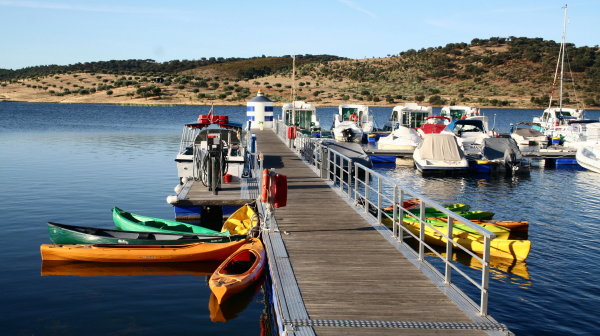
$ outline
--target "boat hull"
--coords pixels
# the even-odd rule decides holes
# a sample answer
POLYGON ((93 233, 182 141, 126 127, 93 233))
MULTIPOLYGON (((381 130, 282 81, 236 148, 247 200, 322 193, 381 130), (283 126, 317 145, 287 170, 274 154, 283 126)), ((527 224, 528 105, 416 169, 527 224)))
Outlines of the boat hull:
POLYGON ((177 262, 208 261, 212 260, 219 261, 226 259, 230 254, 234 252, 241 246, 245 244, 245 240, 241 240, 225 243, 200 243, 180 245, 79 245, 41 244, 40 249, 42 260, 61 260, 65 261, 72 260, 94 262, 115 262, 119 263, 140 262, 146 263, 177 262))
POLYGON ((264 247, 259 239, 253 238, 228 257, 215 271, 209 280, 209 287, 217 299, 219 304, 231 296, 242 291, 250 286, 258 280, 264 268, 266 261, 266 257, 264 247), (242 265, 241 269, 237 269, 236 263, 247 263, 242 265))

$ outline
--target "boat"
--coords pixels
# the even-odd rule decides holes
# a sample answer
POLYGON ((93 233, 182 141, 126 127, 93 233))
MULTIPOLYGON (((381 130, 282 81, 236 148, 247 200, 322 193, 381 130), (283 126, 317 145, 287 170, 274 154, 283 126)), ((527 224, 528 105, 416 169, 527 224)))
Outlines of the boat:
POLYGON ((575 149, 600 143, 600 123, 596 120, 577 120, 569 123, 569 124, 565 132, 561 134, 563 147, 570 149, 575 149))
MULTIPOLYGON (((543 112, 541 117, 533 117, 533 123, 539 123, 543 130, 544 134, 552 138, 560 138, 563 133, 567 131, 569 122, 584 119, 584 111, 581 107, 573 108, 568 108, 563 106, 564 78, 565 67, 564 66, 566 55, 566 38, 567 16, 567 5, 563 6, 564 14, 563 30, 554 78, 551 91, 548 107, 543 112), (553 107, 555 99, 557 81, 559 85, 557 106, 553 107)), ((570 80, 574 83, 573 79, 570 80)))
POLYGON ((282 115, 285 125, 290 126, 296 126, 298 131, 312 137, 320 137, 321 132, 320 123, 317 118, 316 113, 316 107, 303 101, 293 101, 289 103, 282 105, 282 115))
POLYGON ((209 279, 209 286, 211 290, 216 297, 219 304, 226 300, 229 297, 246 289, 259 279, 266 262, 266 256, 262 242, 256 238, 252 238, 222 262, 209 279))
POLYGON ((470 167, 475 171, 481 173, 493 173, 516 174, 529 173, 529 168, 528 161, 525 160, 515 140, 511 138, 484 138, 481 153, 473 155, 474 160, 470 160, 470 167))
POLYGON ((426 118, 423 124, 418 128, 418 132, 421 137, 425 134, 437 133, 441 133, 447 125, 451 122, 451 118, 440 116, 431 116, 426 118))
POLYGON ((383 131, 390 132, 396 129, 400 126, 411 128, 419 128, 424 122, 426 118, 432 116, 432 107, 428 106, 421 106, 415 103, 406 103, 403 105, 395 106, 392 110, 392 112, 389 118, 386 122, 383 128, 383 131))
POLYGON ((229 205, 205 207, 207 206, 190 205, 180 202, 179 194, 193 183, 200 183, 216 196, 226 182, 229 186, 240 185, 245 178, 252 177, 252 146, 256 144, 247 138, 248 132, 244 131, 240 124, 230 122, 227 115, 214 115, 212 106, 208 114, 202 114, 198 116, 197 122, 184 124, 179 149, 176 159, 179 181, 175 188, 176 195, 167 196, 167 202, 173 206, 176 218, 188 220, 199 220, 203 222, 207 218, 215 218, 218 211, 221 215, 228 215, 238 207, 233 208, 229 205))
POLYGON ((94 263, 79 261, 46 261, 42 261, 41 272, 41 276, 77 276, 86 277, 109 276, 137 276, 160 275, 183 275, 210 276, 219 265, 221 261, 183 262, 155 263, 150 268, 149 265, 137 262, 133 263, 94 263))
MULTIPOLYGON (((522 261, 526 259, 531 249, 531 242, 528 240, 518 240, 494 238, 490 240, 490 256, 495 257, 522 261)), ((483 236, 471 234, 467 232, 454 233, 452 238, 456 243, 473 252, 483 255, 485 245, 483 236)), ((426 242, 430 244, 445 247, 447 242, 447 238, 441 235, 429 225, 424 225, 425 230, 424 234, 426 242)), ((420 231, 420 223, 415 223, 405 222, 404 225, 412 234, 419 235, 420 231)))
POLYGON ((370 115, 368 106, 364 105, 348 104, 343 104, 338 106, 338 114, 334 115, 334 120, 332 130, 335 140, 341 142, 362 142, 364 134, 372 132, 375 126, 373 116, 370 115))
POLYGON ((510 137, 516 141, 517 145, 522 152, 536 152, 542 149, 547 148, 548 144, 548 138, 545 134, 540 131, 542 128, 538 123, 524 122, 519 122, 511 125, 510 137))
POLYGON ((79 226, 48 222, 48 227, 50 239, 54 244, 113 244, 136 245, 158 245, 187 244, 201 242, 219 243, 242 239, 246 237, 245 234, 237 234, 229 236, 221 235, 181 234, 171 233, 164 233, 141 231, 128 231, 109 229, 79 226))
POLYGON ((450 119, 450 121, 461 119, 465 119, 473 116, 480 115, 479 109, 473 107, 467 106, 462 106, 456 105, 458 106, 443 106, 440 112, 440 117, 445 117, 450 119))
MULTIPOLYGON (((496 225, 487 225, 484 221, 480 221, 481 224, 476 224, 481 227, 495 234, 499 238, 508 238, 511 230, 505 227, 496 225)), ((466 232, 473 235, 481 236, 480 232, 470 227, 463 223, 454 220, 453 227, 453 231, 455 234, 459 234, 462 232, 466 232)), ((448 217, 427 217, 423 220, 427 223, 433 226, 446 229, 448 224, 448 217)), ((403 218, 404 223, 419 224, 419 219, 408 215, 403 218)))
POLYGON ((388 136, 380 137, 377 144, 377 148, 380 150, 392 150, 413 151, 418 145, 422 140, 414 129, 402 126, 400 126, 393 130, 388 136))
POLYGON ((122 230, 131 231, 153 232, 168 233, 180 233, 208 235, 219 235, 228 236, 230 232, 220 232, 199 226, 181 222, 145 216, 127 212, 117 207, 113 207, 113 221, 116 227, 122 230))
POLYGON ((258 215, 253 207, 248 204, 246 204, 234 212, 224 223, 221 232, 228 232, 234 235, 247 235, 250 231, 250 230, 258 225, 259 219, 258 215))
POLYGON ((463 150, 459 144, 456 137, 452 134, 426 134, 422 142, 415 150, 413 154, 413 159, 418 170, 422 172, 439 172, 466 171, 469 166, 463 150))
POLYGON ((454 120, 440 133, 445 134, 453 134, 458 138, 466 154, 467 153, 477 153, 481 152, 484 139, 491 137, 488 127, 487 116, 476 116, 471 118, 454 120))
POLYGON ((576 153, 576 159, 578 164, 583 167, 596 173, 600 173, 600 144, 594 144, 596 145, 585 146, 578 149, 576 153))
POLYGON ((40 249, 42 260, 72 260, 92 262, 103 262, 122 263, 141 262, 146 263, 208 261, 213 260, 222 261, 246 243, 245 239, 223 243, 198 243, 178 245, 138 245, 104 244, 93 245, 83 244, 41 244, 40 249))

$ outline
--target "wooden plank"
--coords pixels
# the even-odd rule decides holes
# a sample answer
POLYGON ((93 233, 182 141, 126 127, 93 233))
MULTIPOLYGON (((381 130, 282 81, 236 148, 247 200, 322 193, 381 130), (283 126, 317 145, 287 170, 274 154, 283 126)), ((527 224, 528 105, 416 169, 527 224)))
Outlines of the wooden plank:
MULTIPOLYGON (((473 322, 470 318, 462 311, 419 270, 409 261, 348 204, 282 143, 271 130, 257 131, 258 148, 265 156, 264 168, 272 168, 288 177, 288 206, 276 210, 275 219, 292 267, 294 276, 308 315, 314 320, 351 320, 416 321, 439 322, 473 322)), ((318 335, 351 334, 376 335, 486 335, 484 331, 472 330, 455 331, 367 328, 313 327, 318 335)))

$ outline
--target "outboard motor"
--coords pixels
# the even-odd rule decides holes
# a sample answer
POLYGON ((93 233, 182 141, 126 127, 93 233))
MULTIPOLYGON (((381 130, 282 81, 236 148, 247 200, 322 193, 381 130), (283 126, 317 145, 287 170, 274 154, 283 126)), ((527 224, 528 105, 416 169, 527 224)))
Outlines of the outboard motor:
POLYGON ((345 141, 348 142, 352 142, 354 138, 354 133, 351 128, 347 128, 342 131, 342 135, 345 141))

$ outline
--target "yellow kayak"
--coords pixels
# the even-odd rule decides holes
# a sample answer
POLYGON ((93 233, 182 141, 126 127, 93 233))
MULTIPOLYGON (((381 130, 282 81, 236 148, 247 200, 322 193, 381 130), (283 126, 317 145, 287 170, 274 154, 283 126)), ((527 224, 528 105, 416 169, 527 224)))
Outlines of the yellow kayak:
MULTIPOLYGON (((530 251, 531 243, 529 240, 512 240, 499 238, 491 239, 490 246, 490 256, 509 259, 513 259, 521 261, 526 259, 530 251)), ((460 245, 471 251, 482 255, 484 251, 484 240, 482 236, 463 232, 463 233, 453 233, 453 240, 460 245)), ((447 239, 428 226, 425 226, 425 241, 430 244, 440 246, 446 246, 447 239)), ((409 223, 405 222, 404 226, 415 235, 419 235, 419 225, 415 223, 409 223)))
POLYGON ((236 234, 241 235, 246 235, 254 227, 258 224, 258 216, 252 207, 247 204, 237 210, 227 219, 223 225, 221 232, 229 231, 232 235, 236 234))

